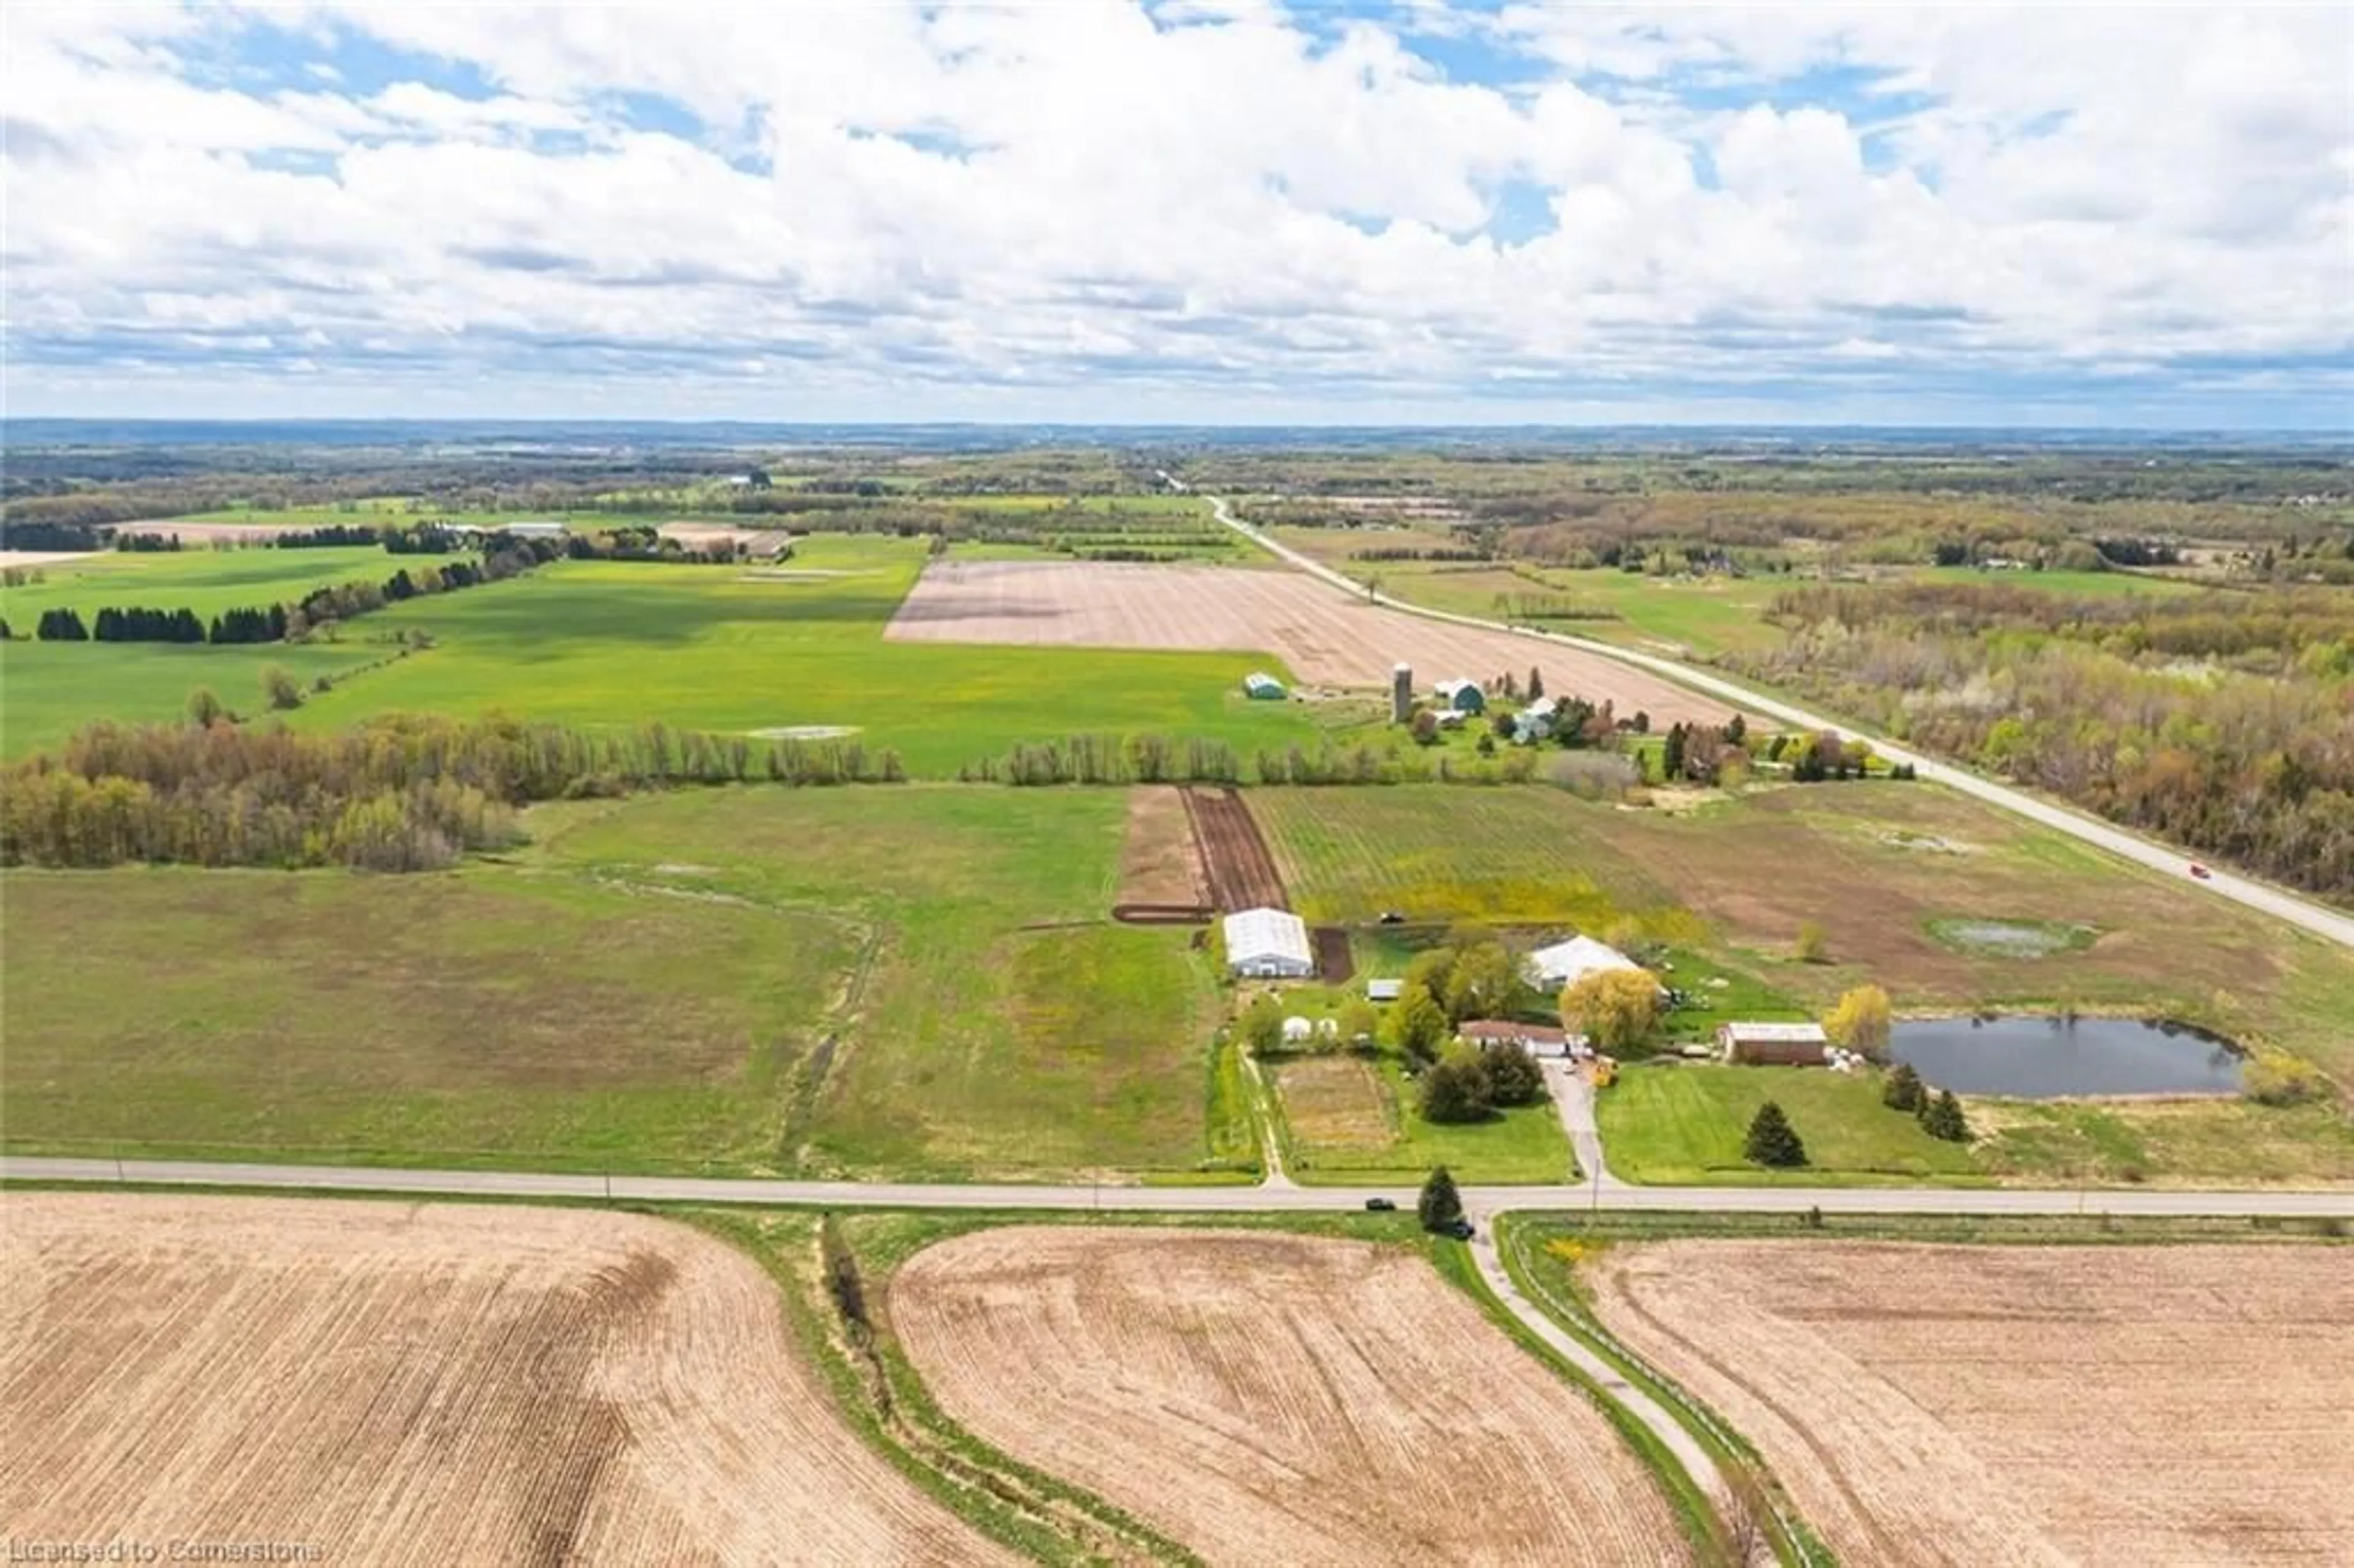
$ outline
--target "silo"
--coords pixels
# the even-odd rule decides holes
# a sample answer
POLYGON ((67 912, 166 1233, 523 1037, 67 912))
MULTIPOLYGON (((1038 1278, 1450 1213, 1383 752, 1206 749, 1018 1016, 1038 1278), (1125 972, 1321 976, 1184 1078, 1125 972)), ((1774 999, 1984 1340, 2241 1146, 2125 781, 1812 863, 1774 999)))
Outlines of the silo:
POLYGON ((1392 695, 1393 723, 1404 725, 1411 718, 1414 697, 1414 686, 1412 670, 1408 664, 1401 662, 1394 667, 1392 695))

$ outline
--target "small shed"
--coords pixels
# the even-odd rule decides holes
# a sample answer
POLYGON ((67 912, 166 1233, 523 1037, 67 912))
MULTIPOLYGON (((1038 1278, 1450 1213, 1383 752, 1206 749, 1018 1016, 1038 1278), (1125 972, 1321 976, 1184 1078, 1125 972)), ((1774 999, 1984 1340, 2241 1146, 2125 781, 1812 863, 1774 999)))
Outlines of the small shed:
POLYGON ((1637 971, 1642 967, 1606 944, 1587 937, 1580 936, 1536 950, 1530 955, 1524 967, 1534 983, 1550 990, 1560 990, 1593 973, 1621 969, 1637 971))
POLYGON ((1721 1023, 1717 1031, 1718 1051, 1725 1062, 1747 1065, 1819 1065, 1826 1062, 1829 1040, 1821 1025, 1811 1022, 1730 1022, 1721 1023))
POLYGON ((1255 978, 1307 978, 1314 973, 1315 965, 1306 927, 1298 915, 1270 906, 1239 911, 1225 917, 1222 927, 1228 969, 1234 974, 1255 978))
POLYGON ((1368 980, 1366 987, 1366 996, 1369 1001, 1377 1003, 1385 1003, 1397 1001, 1402 995, 1403 980, 1395 978, 1368 980))
POLYGON ((1281 700, 1287 696, 1287 690, 1283 683, 1266 672, 1253 672, 1245 676, 1244 686, 1246 695, 1253 700, 1281 700))
POLYGON ((1486 695, 1477 682, 1463 679, 1441 681, 1435 689, 1438 699, 1447 709, 1459 714, 1482 714, 1486 707, 1486 695))
POLYGON ((1307 1043, 1314 1035, 1314 1027, 1307 1018, 1296 1015, 1285 1018, 1282 1027, 1282 1038, 1287 1044, 1296 1044, 1307 1043))

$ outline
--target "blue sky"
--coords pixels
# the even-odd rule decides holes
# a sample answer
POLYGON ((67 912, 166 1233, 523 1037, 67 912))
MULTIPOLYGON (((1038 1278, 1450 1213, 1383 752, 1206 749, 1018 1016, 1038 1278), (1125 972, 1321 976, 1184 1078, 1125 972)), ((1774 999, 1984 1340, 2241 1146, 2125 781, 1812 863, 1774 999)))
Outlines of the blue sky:
POLYGON ((516 7, 14 5, 1 69, 8 409, 27 415, 726 417, 767 419, 1911 423, 2346 428, 2354 377, 2354 28, 2344 10, 1738 8, 1106 2, 1084 6, 516 7))

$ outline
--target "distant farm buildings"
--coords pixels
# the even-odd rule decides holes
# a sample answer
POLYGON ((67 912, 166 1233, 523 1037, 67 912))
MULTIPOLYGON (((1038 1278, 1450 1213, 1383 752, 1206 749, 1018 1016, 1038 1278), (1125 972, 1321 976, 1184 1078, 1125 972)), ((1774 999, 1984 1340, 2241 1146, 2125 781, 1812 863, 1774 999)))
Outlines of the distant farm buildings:
POLYGON ((1222 927, 1228 969, 1235 975, 1252 978, 1307 978, 1315 972, 1315 964, 1305 923, 1297 915, 1269 906, 1239 911, 1225 917, 1222 927))
POLYGON ((1391 719, 1394 724, 1404 725, 1411 721, 1414 705, 1413 673, 1410 665, 1401 662, 1394 667, 1391 700, 1391 719))
POLYGON ((550 520, 522 520, 501 524, 493 531, 524 539, 562 540, 569 536, 568 526, 564 522, 550 520))
POLYGON ((1281 682, 1263 672, 1252 672, 1245 677, 1243 684, 1246 695, 1253 700, 1281 700, 1287 696, 1287 689, 1281 682))
POLYGON ((1486 707, 1486 695, 1477 682, 1456 679, 1439 682, 1435 689, 1440 703, 1448 710, 1456 714, 1473 715, 1483 713, 1486 707))
POLYGON ((1826 1032, 1814 1022, 1727 1022, 1721 1024, 1717 1031, 1718 1050, 1725 1062, 1747 1065, 1821 1065, 1826 1062, 1829 1043, 1826 1032))
POLYGON ((1549 990, 1559 990, 1592 974, 1614 970, 1639 970, 1641 967, 1610 946, 1593 938, 1581 936, 1535 950, 1528 956, 1525 968, 1534 982, 1549 990))

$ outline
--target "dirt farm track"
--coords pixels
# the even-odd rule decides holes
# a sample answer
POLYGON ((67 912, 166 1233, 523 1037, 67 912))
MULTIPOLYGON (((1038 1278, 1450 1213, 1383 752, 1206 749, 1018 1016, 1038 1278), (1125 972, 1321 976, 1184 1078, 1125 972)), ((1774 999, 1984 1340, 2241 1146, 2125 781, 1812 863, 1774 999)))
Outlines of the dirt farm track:
POLYGON ((1898 1567, 2075 1564, 2111 1568, 2354 1562, 2354 1252, 2342 1245, 1967 1246, 1689 1241, 1611 1250, 1596 1269, 1596 1306, 1612 1330, 1755 1441, 1812 1527, 1844 1562, 1898 1567))
POLYGON ((1621 717, 1646 710, 1659 727, 1677 721, 1723 722, 1729 706, 1608 658, 1497 631, 1461 627, 1353 600, 1335 588, 1298 572, 1119 563, 944 561, 929 565, 885 630, 893 640, 1007 644, 1267 652, 1278 656, 1299 679, 1314 685, 1385 688, 1396 662, 1411 664, 1419 690, 1450 676, 1479 680, 1540 666, 1549 693, 1614 702, 1621 717))
POLYGON ((919 1252, 894 1276, 886 1304, 896 1332, 943 1408, 985 1440, 1100 1494, 1218 1565, 1516 1564, 1624 1568, 1683 1561, 1677 1527, 1647 1473, 1594 1406, 1523 1355, 1418 1256, 1360 1243, 1272 1234, 1028 1227, 973 1232, 919 1252))
POLYGON ((962 1563, 1008 1561, 841 1426, 816 1374, 793 1351, 776 1285, 757 1263, 719 1241, 667 1221, 590 1212, 356 1202, 16 1193, 7 1194, 0 1319, 0 1531, 16 1542, 309 1542, 331 1563, 962 1563))

